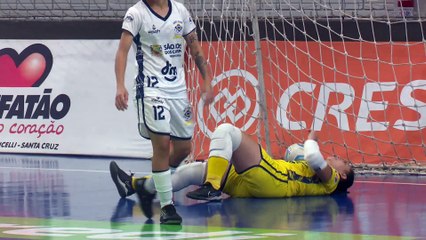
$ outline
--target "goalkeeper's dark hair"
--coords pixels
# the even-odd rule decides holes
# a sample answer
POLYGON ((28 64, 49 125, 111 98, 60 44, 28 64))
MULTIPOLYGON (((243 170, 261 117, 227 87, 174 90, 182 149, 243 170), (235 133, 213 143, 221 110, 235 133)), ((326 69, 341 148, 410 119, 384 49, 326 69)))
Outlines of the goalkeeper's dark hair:
POLYGON ((351 167, 349 172, 346 175, 346 179, 340 178, 338 185, 336 189, 333 193, 347 193, 347 189, 348 189, 353 185, 355 176, 355 173, 352 167, 351 167))

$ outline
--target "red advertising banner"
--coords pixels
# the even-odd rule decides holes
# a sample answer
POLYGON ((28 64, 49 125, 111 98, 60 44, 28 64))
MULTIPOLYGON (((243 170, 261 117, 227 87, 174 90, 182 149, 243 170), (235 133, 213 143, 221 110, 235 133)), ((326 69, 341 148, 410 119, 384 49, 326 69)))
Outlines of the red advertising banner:
POLYGON ((211 46, 203 45, 216 76, 213 82, 216 95, 213 105, 203 108, 202 100, 198 102, 197 125, 195 139, 196 159, 207 158, 210 134, 218 124, 226 122, 232 123, 261 140, 262 147, 267 147, 265 126, 269 131, 269 145, 272 155, 282 159, 287 146, 297 142, 303 142, 310 128, 318 131, 321 148, 325 156, 338 155, 355 163, 375 164, 380 163, 392 164, 399 163, 426 163, 426 56, 424 43, 408 43, 332 42, 266 42, 262 43, 263 83, 259 81, 254 42, 215 42, 211 46), (266 110, 267 116, 260 116, 266 110), (262 94, 262 83, 265 90, 262 94))

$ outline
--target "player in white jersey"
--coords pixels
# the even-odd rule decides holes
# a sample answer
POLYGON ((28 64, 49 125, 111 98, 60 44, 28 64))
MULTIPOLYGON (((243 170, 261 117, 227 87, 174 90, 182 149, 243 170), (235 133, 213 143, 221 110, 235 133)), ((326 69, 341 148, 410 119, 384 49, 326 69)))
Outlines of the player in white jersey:
MULTIPOLYGON (((115 104, 118 110, 126 110, 128 106, 128 93, 124 83, 127 56, 131 46, 135 47, 138 70, 138 74, 136 78, 136 97, 139 119, 139 133, 143 137, 151 140, 153 148, 152 166, 153 178, 160 201, 161 209, 160 222, 168 224, 180 224, 182 220, 175 210, 172 200, 172 187, 170 167, 177 167, 181 162, 191 151, 191 140, 194 129, 194 125, 191 106, 188 100, 184 66, 184 56, 186 43, 205 82, 201 89, 206 103, 210 104, 214 98, 211 86, 212 74, 205 59, 195 31, 196 27, 188 11, 183 4, 170 0, 141 0, 129 9, 125 15, 122 27, 123 31, 121 37, 115 60, 115 67, 117 86, 115 104)), ((120 178, 113 167, 110 174, 116 184, 129 184, 129 182, 120 178)), ((146 199, 146 195, 138 194, 142 210, 148 207, 143 204, 151 204, 152 199, 146 199)), ((148 218, 152 217, 152 213, 144 211, 148 218)), ((130 192, 123 192, 122 197, 129 196, 130 192)))

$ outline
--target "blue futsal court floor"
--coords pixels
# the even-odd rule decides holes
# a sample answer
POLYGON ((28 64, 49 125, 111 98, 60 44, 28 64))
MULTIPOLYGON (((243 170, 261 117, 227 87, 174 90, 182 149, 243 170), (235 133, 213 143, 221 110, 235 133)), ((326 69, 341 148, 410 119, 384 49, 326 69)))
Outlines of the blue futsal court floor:
POLYGON ((183 226, 160 226, 159 221, 159 202, 155 201, 154 208, 155 215, 152 221, 147 220, 143 215, 138 205, 136 196, 132 196, 127 199, 120 199, 112 182, 108 171, 109 161, 114 160, 125 170, 131 170, 138 176, 149 174, 151 169, 151 162, 147 160, 110 158, 72 157, 29 155, 13 155, 1 154, 0 159, 0 239, 222 239, 406 239, 426 239, 426 176, 358 176, 348 196, 303 197, 283 199, 226 199, 221 202, 209 203, 187 199, 184 195, 188 189, 176 193, 174 199, 178 211, 183 218, 183 226))

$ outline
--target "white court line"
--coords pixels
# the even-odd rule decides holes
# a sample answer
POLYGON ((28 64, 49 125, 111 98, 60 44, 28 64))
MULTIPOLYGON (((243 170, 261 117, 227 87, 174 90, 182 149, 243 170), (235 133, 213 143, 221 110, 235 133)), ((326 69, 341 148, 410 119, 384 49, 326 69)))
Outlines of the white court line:
POLYGON ((416 183, 400 182, 393 182, 377 181, 365 181, 362 180, 358 181, 354 181, 357 183, 361 183, 376 184, 380 184, 397 185, 405 185, 422 186, 426 186, 426 183, 416 183))
MULTIPOLYGON (((44 168, 35 168, 15 167, 0 167, 0 169, 13 169, 30 170, 34 170, 53 171, 74 172, 96 173, 108 173, 109 175, 109 170, 95 170, 75 169, 64 169, 44 168)), ((379 184, 398 185, 405 185, 422 186, 426 186, 426 183, 417 183, 397 182, 396 182, 374 181, 356 180, 355 183, 379 184)), ((142 175, 142 176, 151 174, 151 172, 132 172, 138 175, 142 175)))
MULTIPOLYGON (((70 169, 52 168, 36 168, 18 167, 0 167, 0 169, 11 169, 30 170, 35 170, 50 171, 54 171, 73 172, 77 172, 96 173, 110 173, 109 170, 94 170, 76 169, 70 169)), ((133 172, 133 171, 131 172, 137 174, 146 175, 153 173, 151 172, 133 172)), ((106 169, 108 169, 108 166, 106 166, 106 169)))

